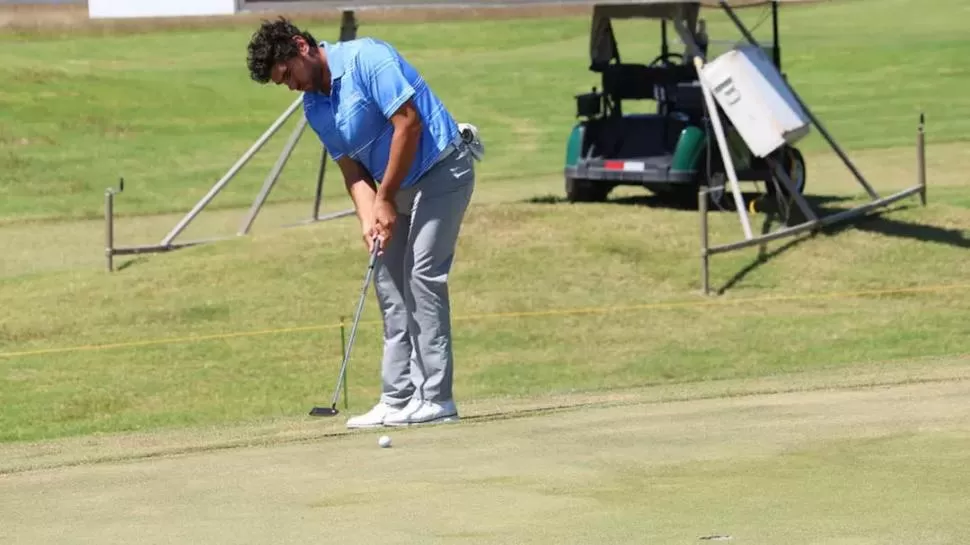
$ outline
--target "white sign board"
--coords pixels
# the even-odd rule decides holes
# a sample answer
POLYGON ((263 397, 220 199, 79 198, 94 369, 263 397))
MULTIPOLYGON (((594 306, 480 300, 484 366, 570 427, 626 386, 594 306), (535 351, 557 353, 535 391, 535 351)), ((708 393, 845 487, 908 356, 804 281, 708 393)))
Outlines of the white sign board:
POLYGON ((89 18, 119 18, 152 17, 203 16, 220 15, 234 15, 238 10, 239 0, 88 0, 89 18))
POLYGON ((781 75, 765 54, 752 46, 743 46, 732 50, 720 56, 703 67, 701 76, 723 110, 753 153, 759 157, 765 157, 785 144, 793 144, 808 134, 810 130, 810 120, 789 90, 781 75))

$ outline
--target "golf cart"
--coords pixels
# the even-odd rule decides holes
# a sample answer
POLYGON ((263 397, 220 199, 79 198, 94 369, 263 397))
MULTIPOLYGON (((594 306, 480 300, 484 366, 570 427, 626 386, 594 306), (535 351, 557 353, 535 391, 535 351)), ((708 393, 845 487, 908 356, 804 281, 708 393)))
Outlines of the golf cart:
MULTIPOLYGON (((724 187, 725 163, 712 131, 710 118, 693 58, 698 53, 702 61, 707 55, 710 44, 703 21, 699 17, 702 1, 643 0, 639 2, 599 4, 594 6, 591 26, 589 71, 600 74, 602 89, 576 95, 577 121, 568 139, 564 171, 566 197, 571 202, 603 201, 614 187, 621 185, 641 186, 655 193, 696 199, 699 186, 724 187), (660 54, 643 64, 621 59, 612 24, 616 19, 647 19, 660 21, 660 54), (624 113, 624 106, 639 100, 656 101, 654 113, 624 113), (685 46, 684 52, 672 51, 668 35, 673 32, 685 46)), ((801 153, 791 145, 783 145, 771 154, 792 181, 790 185, 778 184, 774 172, 763 158, 752 152, 730 120, 725 120, 724 131, 730 156, 738 181, 764 182, 767 194, 786 194, 791 186, 801 194, 805 186, 805 164, 801 153)), ((781 71, 777 0, 771 0, 773 41, 764 51, 769 63, 781 71)), ((741 0, 739 4, 752 5, 752 0, 741 0)))

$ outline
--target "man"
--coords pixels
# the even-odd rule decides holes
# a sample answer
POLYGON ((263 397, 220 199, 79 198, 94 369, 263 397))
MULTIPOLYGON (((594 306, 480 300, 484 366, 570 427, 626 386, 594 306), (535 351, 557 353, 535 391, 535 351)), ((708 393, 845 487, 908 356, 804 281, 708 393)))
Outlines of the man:
POLYGON ((363 239, 369 251, 378 243, 379 258, 374 283, 383 319, 382 394, 378 403, 367 413, 347 420, 348 428, 395 426, 457 421, 459 417, 452 393, 453 359, 448 282, 460 226, 474 188, 474 164, 482 150, 472 125, 466 136, 414 67, 386 42, 370 38, 335 43, 319 42, 284 18, 261 23, 248 47, 248 66, 252 79, 261 83, 273 82, 304 93, 304 111, 309 123, 340 168, 360 222, 363 239))

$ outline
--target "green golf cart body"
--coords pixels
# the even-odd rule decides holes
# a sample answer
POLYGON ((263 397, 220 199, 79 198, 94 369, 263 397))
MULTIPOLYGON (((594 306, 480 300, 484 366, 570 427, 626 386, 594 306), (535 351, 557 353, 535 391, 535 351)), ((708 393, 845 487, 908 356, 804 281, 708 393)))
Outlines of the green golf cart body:
MULTIPOLYGON (((657 194, 696 196, 699 186, 717 187, 725 175, 724 163, 712 129, 697 71, 693 63, 693 54, 707 55, 709 42, 700 13, 703 1, 686 1, 645 0, 640 2, 598 4, 593 7, 590 42, 590 70, 601 75, 601 89, 576 95, 577 119, 567 140, 564 171, 566 196, 569 201, 603 201, 614 187, 621 185, 641 186, 657 194), (660 51, 655 58, 645 63, 622 62, 613 29, 613 21, 618 19, 646 19, 658 21, 661 30, 660 51), (649 99, 656 102, 656 111, 651 113, 624 113, 624 102, 649 99), (685 46, 684 53, 671 51, 669 34, 677 35, 685 46)), ((721 115, 726 138, 738 181, 763 181, 771 193, 773 175, 763 158, 754 156, 731 123, 721 115)), ((786 146, 777 152, 781 162, 800 193, 805 188, 805 165, 800 152, 794 147, 786 146)), ((763 49, 781 72, 777 2, 742 0, 739 5, 771 4, 773 43, 763 49)))

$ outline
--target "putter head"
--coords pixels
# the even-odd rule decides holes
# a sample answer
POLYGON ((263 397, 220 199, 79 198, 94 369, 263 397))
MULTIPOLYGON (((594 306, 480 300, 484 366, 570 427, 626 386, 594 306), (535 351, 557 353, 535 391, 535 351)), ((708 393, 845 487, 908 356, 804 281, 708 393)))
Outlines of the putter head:
POLYGON ((339 414, 339 410, 337 410, 335 405, 331 407, 313 407, 309 413, 310 416, 327 417, 331 417, 335 416, 339 414))

